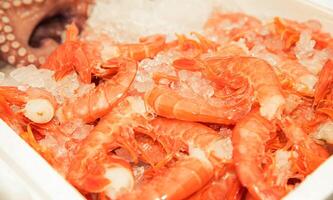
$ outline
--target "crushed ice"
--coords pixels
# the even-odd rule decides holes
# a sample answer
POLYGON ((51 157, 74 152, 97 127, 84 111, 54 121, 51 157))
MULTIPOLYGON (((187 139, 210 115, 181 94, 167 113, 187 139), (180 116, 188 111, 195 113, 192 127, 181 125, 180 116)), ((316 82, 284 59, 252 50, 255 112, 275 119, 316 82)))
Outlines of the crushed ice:
POLYGON ((63 103, 65 99, 72 99, 81 96, 89 91, 94 88, 94 84, 84 84, 79 81, 78 75, 74 72, 64 77, 60 80, 56 81, 54 78, 54 72, 50 70, 46 69, 38 69, 33 65, 22 67, 13 69, 7 76, 3 73, 2 82, 0 78, 0 85, 12 86, 25 87, 32 87, 41 88, 46 90, 53 94, 58 102, 59 103, 63 103))

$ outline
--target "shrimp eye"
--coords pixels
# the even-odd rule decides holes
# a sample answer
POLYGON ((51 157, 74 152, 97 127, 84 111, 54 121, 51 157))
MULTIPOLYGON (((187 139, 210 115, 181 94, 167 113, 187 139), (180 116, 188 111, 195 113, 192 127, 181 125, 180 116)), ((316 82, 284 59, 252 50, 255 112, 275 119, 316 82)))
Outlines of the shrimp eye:
POLYGON ((36 123, 46 123, 50 121, 53 118, 55 110, 53 106, 49 100, 43 99, 39 98, 41 99, 33 99, 28 101, 25 106, 24 111, 24 116, 36 123))

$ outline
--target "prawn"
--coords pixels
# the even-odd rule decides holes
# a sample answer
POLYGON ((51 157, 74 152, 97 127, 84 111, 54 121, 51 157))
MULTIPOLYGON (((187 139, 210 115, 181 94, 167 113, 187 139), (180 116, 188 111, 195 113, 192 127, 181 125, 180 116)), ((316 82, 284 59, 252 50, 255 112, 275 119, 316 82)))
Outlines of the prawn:
POLYGON ((134 133, 133 129, 142 125, 146 127, 145 120, 141 119, 136 113, 133 113, 132 105, 127 101, 123 101, 108 114, 104 116, 84 140, 79 145, 74 155, 67 178, 75 186, 84 191, 96 193, 99 192, 105 192, 107 196, 114 198, 120 192, 124 190, 132 190, 134 183, 134 178, 132 170, 128 162, 124 159, 110 153, 113 150, 119 147, 123 147, 130 152, 137 152, 134 150, 136 144, 133 137, 134 133))
MULTIPOLYGON (((278 125, 282 130, 287 140, 285 147, 274 152, 275 156, 285 158, 287 157, 288 161, 292 161, 290 169, 280 169, 277 164, 279 158, 271 158, 271 162, 266 161, 266 166, 262 167, 259 163, 263 163, 267 149, 266 143, 268 143, 271 137, 271 133, 276 131, 275 125, 261 116, 256 112, 251 113, 238 123, 234 129, 232 138, 234 149, 234 158, 237 173, 241 182, 249 190, 250 194, 258 199, 281 199, 288 191, 287 182, 289 178, 297 177, 302 179, 319 166, 328 156, 328 152, 321 146, 317 144, 299 127, 289 118, 285 117, 278 121, 278 125), (269 173, 270 169, 274 173, 269 173), (282 149, 291 149, 288 151, 282 149)), ((285 162, 284 166, 288 166, 285 162)))
POLYGON ((219 168, 225 162, 230 161, 231 155, 223 151, 224 138, 215 131, 203 125, 191 122, 187 122, 176 120, 157 118, 148 123, 152 126, 151 132, 153 132, 156 138, 168 152, 173 153, 182 149, 188 152, 189 156, 182 157, 180 160, 176 161, 175 165, 167 169, 163 174, 155 176, 146 184, 140 186, 129 193, 120 196, 120 199, 138 199, 139 197, 145 199, 156 199, 160 198, 177 199, 184 199, 205 185, 210 180, 214 173, 214 168, 219 168), (176 149, 174 143, 182 141, 176 149), (169 187, 171 183, 174 187, 169 187), (182 173, 182 177, 178 175, 182 173))
MULTIPOLYGON (((215 79, 219 80, 224 79, 223 75, 227 72, 232 72, 233 76, 238 74, 243 77, 247 78, 253 87, 256 98, 260 105, 260 114, 268 119, 275 117, 279 118, 281 114, 285 101, 280 84, 276 75, 272 67, 268 63, 263 60, 257 58, 251 57, 241 57, 235 56, 233 57, 212 57, 205 59, 206 67, 207 74, 215 79)), ((223 81, 228 83, 228 80, 223 81)))
POLYGON ((66 38, 65 42, 57 47, 55 51, 53 51, 46 61, 41 67, 55 71, 55 78, 60 79, 74 70, 78 72, 79 76, 84 83, 91 83, 91 74, 93 69, 100 65, 102 61, 101 56, 98 52, 100 52, 96 43, 87 42, 83 42, 78 39, 79 29, 72 23, 67 29, 66 34, 66 38))
POLYGON ((232 124, 234 123, 251 109, 251 100, 247 99, 243 102, 231 106, 226 103, 226 105, 221 107, 208 104, 206 100, 198 98, 194 99, 183 97, 175 91, 167 87, 161 86, 156 86, 150 91, 145 94, 145 103, 155 111, 159 115, 164 117, 171 118, 188 121, 205 122, 227 124, 232 124))
POLYGON ((249 114, 238 123, 237 124, 233 131, 232 140, 234 149, 233 150, 233 156, 236 168, 237 174, 243 186, 244 186, 248 189, 252 196, 254 196, 258 199, 263 199, 267 200, 276 199, 280 199, 287 193, 283 188, 276 186, 271 186, 265 178, 263 171, 263 169, 259 166, 265 153, 265 144, 270 138, 270 132, 275 129, 270 122, 261 116, 257 113, 254 112, 249 114))
POLYGON ((285 101, 278 79, 272 67, 268 63, 263 60, 252 57, 244 57, 234 56, 230 57, 210 56, 212 57, 207 57, 201 62, 197 60, 186 59, 182 58, 174 61, 173 65, 178 69, 188 69, 194 71, 201 70, 205 77, 221 86, 228 85, 235 88, 243 82, 239 78, 243 77, 247 79, 253 87, 257 99, 261 106, 260 111, 262 115, 269 119, 276 117, 280 117, 285 101), (261 75, 265 73, 265 77, 261 75))
POLYGON ((125 95, 133 81, 136 74, 137 68, 137 63, 133 60, 126 59, 122 58, 118 58, 109 60, 104 66, 110 68, 117 68, 117 74, 112 77, 111 79, 107 80, 103 83, 99 84, 96 88, 75 101, 69 101, 65 103, 59 108, 57 112, 57 116, 60 122, 64 123, 74 119, 81 119, 85 122, 92 122, 108 113, 125 95))
MULTIPOLYGON (((73 24, 68 27, 66 34, 66 41, 55 50, 48 58, 42 67, 56 71, 55 78, 60 79, 70 72, 74 70, 78 73, 81 79, 85 83, 90 83, 92 74, 99 76, 101 76, 100 72, 100 68, 103 63, 103 59, 107 60, 117 59, 115 58, 121 57, 133 59, 138 61, 147 58, 151 58, 164 48, 165 42, 165 35, 154 35, 140 38, 140 43, 136 44, 119 44, 106 49, 111 49, 111 52, 104 53, 107 55, 102 55, 99 53, 104 44, 99 41, 91 42, 83 42, 78 39, 78 28, 73 24)), ((108 75, 114 71, 112 71, 106 74, 108 75)), ((105 74, 101 75, 105 77, 105 74)))
POLYGON ((296 162, 297 168, 301 170, 299 173, 305 176, 309 174, 314 171, 317 167, 329 157, 327 150, 323 147, 319 145, 307 134, 297 125, 290 118, 286 117, 281 120, 280 126, 284 132, 287 138, 293 143, 293 147, 298 154, 299 158, 296 162))

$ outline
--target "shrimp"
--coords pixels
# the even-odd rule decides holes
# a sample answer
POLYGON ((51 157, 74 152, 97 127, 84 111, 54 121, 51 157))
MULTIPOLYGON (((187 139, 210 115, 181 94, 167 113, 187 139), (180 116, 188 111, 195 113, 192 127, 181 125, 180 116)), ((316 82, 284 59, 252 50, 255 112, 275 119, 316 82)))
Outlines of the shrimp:
POLYGON ((62 44, 57 47, 55 51, 53 51, 46 61, 42 66, 42 68, 50 69, 55 71, 55 78, 60 79, 74 70, 78 72, 79 76, 84 83, 90 83, 92 70, 101 64, 102 60, 98 50, 99 46, 97 44, 88 42, 83 42, 78 39, 79 32, 77 27, 73 24, 67 28, 66 35, 66 41, 62 44))
POLYGON ((132 106, 129 101, 123 101, 109 113, 105 116, 104 116, 78 147, 74 155, 67 178, 71 183, 80 189, 87 192, 105 192, 110 198, 114 198, 121 191, 131 190, 134 185, 134 178, 133 173, 129 164, 125 159, 112 155, 111 151, 119 147, 123 147, 130 152, 135 152, 136 144, 133 136, 135 127, 143 126, 146 127, 145 120, 141 119, 133 110, 132 106))
POLYGON ((182 149, 189 151, 189 156, 182 157, 180 160, 176 161, 175 165, 166 170, 162 175, 154 176, 152 180, 147 183, 140 186, 133 191, 122 196, 120 196, 120 199, 138 199, 139 197, 145 199, 157 199, 161 198, 176 199, 184 199, 206 184, 214 174, 214 168, 219 168, 225 162, 230 162, 231 156, 231 148, 229 152, 224 152, 223 147, 222 147, 225 141, 223 137, 219 135, 216 131, 200 124, 160 118, 156 118, 149 123, 152 127, 151 131, 155 134, 156 140, 160 142, 167 150, 167 152, 176 153, 172 151, 178 151, 182 149), (184 144, 176 148, 175 145, 179 141, 184 144), (182 177, 178 175, 182 173, 182 177), (173 187, 169 187, 171 183, 173 187))
MULTIPOLYGON (((263 60, 257 58, 251 57, 209 57, 205 61, 207 68, 209 74, 217 79, 222 79, 223 81, 223 76, 226 71, 232 72, 233 76, 238 74, 246 78, 247 78, 254 89, 255 95, 260 105, 260 114, 268 119, 272 119, 275 117, 279 118, 281 114, 283 107, 285 103, 285 99, 282 93, 278 79, 272 68, 268 63, 263 60)), ((224 81, 228 83, 228 80, 224 81)))
POLYGON ((106 49, 111 49, 111 52, 104 53, 103 55, 99 53, 104 44, 100 41, 90 42, 85 42, 78 40, 78 29, 74 24, 68 27, 66 34, 66 41, 55 50, 48 58, 42 67, 56 71, 55 78, 59 79, 74 70, 78 73, 81 79, 85 83, 91 83, 91 75, 97 73, 96 75, 99 75, 100 67, 103 63, 103 59, 108 60, 123 57, 133 59, 138 61, 147 58, 151 58, 164 48, 165 42, 165 35, 156 35, 140 38, 140 43, 136 44, 119 44, 106 49))
POLYGON ((81 119, 85 122, 92 122, 108 113, 125 95, 133 81, 136 74, 137 68, 137 63, 133 60, 126 59, 120 58, 109 60, 105 65, 110 67, 108 68, 116 67, 118 70, 117 74, 110 79, 105 81, 104 83, 99 84, 96 88, 75 101, 69 101, 65 103, 59 108, 57 112, 57 116, 60 122, 64 123, 70 121, 74 119, 81 119))
POLYGON ((233 156, 236 167, 237 174, 243 186, 244 186, 248 189, 252 196, 254 196, 258 199, 263 199, 267 200, 274 199, 280 199, 287 193, 283 188, 275 186, 271 186, 265 178, 264 172, 260 164, 265 153, 265 144, 270 138, 270 133, 274 128, 271 123, 257 113, 250 113, 242 120, 237 124, 233 131, 232 140, 234 149, 233 150, 233 156))
POLYGON ((270 157, 267 161, 265 157, 268 152, 266 144, 271 140, 271 133, 274 133, 276 128, 273 123, 268 121, 256 112, 252 112, 239 123, 238 123, 233 131, 234 159, 236 166, 237 173, 241 182, 249 191, 251 195, 259 199, 280 199, 286 194, 291 186, 287 185, 289 178, 303 179, 321 164, 328 156, 327 150, 317 144, 298 126, 288 117, 283 118, 277 123, 283 132, 287 140, 287 144, 283 144, 282 149, 278 148, 279 149, 273 152, 275 158, 270 157), (267 164, 263 168, 263 163, 267 164), (284 150, 285 147, 288 151, 284 150), (274 160, 269 162, 268 160, 274 160))
POLYGON ((226 105, 220 107, 211 105, 203 99, 198 98, 194 99, 183 97, 175 91, 166 87, 161 86, 157 86, 145 94, 145 103, 155 111, 159 115, 164 117, 178 119, 188 121, 205 122, 227 124, 233 124, 251 109, 251 101, 247 99, 243 102, 241 102, 237 105, 233 105, 231 106, 226 103, 226 105))
MULTIPOLYGON (((276 67, 284 74, 288 77, 290 77, 291 80, 286 83, 290 84, 292 88, 293 88, 297 91, 307 96, 312 96, 314 95, 315 85, 316 84, 318 80, 317 76, 316 76, 309 71, 302 65, 295 61, 290 61, 292 60, 284 62, 276 67)), ((282 80, 283 83, 287 80, 282 80)))
POLYGON ((54 96, 45 90, 40 89, 36 88, 28 88, 24 91, 19 90, 17 87, 7 86, 0 86, 0 96, 4 97, 10 105, 14 105, 19 106, 24 116, 30 120, 35 123, 42 124, 49 122, 53 119, 55 111, 57 104, 54 96))
POLYGON ((299 173, 305 176, 309 174, 314 171, 317 167, 329 157, 327 150, 323 147, 319 145, 296 124, 289 118, 287 117, 281 120, 281 125, 280 125, 286 136, 293 144, 295 150, 298 154, 299 159, 297 159, 296 164, 300 170, 299 173))
POLYGON ((112 56, 115 57, 124 57, 133 59, 137 61, 139 61, 145 58, 153 58, 156 54, 164 49, 165 45, 166 35, 157 34, 156 35, 146 36, 148 37, 143 37, 139 39, 139 43, 135 44, 122 44, 116 45, 111 48, 113 49, 112 56))
POLYGON ((207 185, 203 187, 190 197, 189 196, 188 200, 200 200, 204 199, 215 200, 221 199, 232 200, 240 200, 242 197, 243 191, 241 183, 239 181, 236 173, 232 167, 227 167, 227 166, 218 170, 218 171, 215 175, 207 185))

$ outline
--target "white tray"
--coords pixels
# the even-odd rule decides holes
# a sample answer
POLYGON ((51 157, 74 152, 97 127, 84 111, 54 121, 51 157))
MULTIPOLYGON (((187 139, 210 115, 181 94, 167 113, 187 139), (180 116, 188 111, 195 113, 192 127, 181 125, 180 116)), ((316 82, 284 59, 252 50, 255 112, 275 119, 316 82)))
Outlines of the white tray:
MULTIPOLYGON (((82 196, 47 164, 44 160, 7 126, 4 122, 0 120, 0 200, 85 200, 82 196)), ((232 10, 239 9, 253 15, 266 18, 274 16, 280 16, 298 20, 315 19, 319 19, 323 25, 324 29, 333 33, 333 11, 305 0, 228 0, 221 0, 226 3, 224 5, 232 10)), ((286 200, 328 199, 333 192, 333 159, 332 157, 324 163, 297 188, 284 198, 286 200)), ((328 0, 324 0, 326 4, 333 6, 328 0)))

